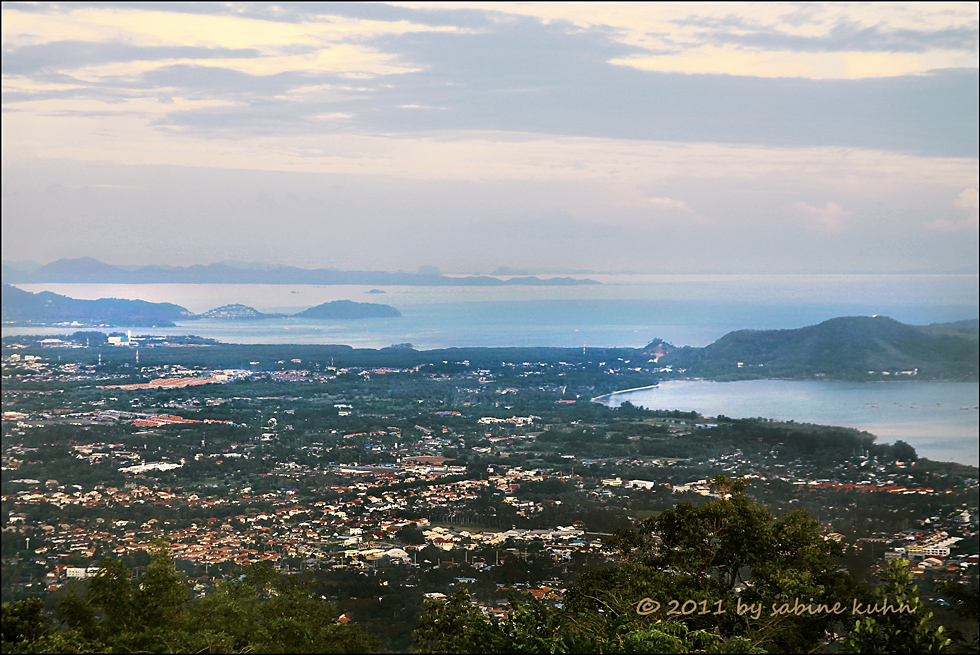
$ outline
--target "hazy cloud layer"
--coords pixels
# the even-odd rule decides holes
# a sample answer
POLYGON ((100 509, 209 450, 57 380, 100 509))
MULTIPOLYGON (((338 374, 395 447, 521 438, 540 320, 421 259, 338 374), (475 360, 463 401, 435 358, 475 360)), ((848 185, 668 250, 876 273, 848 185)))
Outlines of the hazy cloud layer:
POLYGON ((978 14, 976 3, 884 5, 527 3, 116 3, 30 4, 3 5, 3 258, 14 259, 91 255, 120 263, 153 259, 165 264, 243 258, 307 264, 407 268, 431 262, 447 270, 546 267, 655 270, 977 270, 978 14))

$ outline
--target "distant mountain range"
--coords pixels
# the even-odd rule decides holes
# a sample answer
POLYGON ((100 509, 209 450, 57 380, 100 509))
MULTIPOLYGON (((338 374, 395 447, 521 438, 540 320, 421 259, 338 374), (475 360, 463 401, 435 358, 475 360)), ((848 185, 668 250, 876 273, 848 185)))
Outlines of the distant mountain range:
MULTIPOLYGON (((176 322, 201 319, 224 320, 258 320, 287 317, 287 314, 267 314, 241 304, 227 305, 197 314, 173 303, 154 303, 145 301, 108 298, 93 300, 81 300, 50 292, 31 293, 7 284, 3 284, 0 311, 3 324, 34 325, 40 326, 66 324, 139 327, 174 327, 176 322)), ((397 309, 388 305, 341 300, 324 303, 293 316, 309 319, 342 320, 402 316, 397 309)))
POLYGON ((834 318, 812 326, 786 330, 743 330, 731 332, 704 348, 676 348, 659 340, 653 342, 644 350, 647 355, 659 355, 658 364, 686 369, 686 375, 722 380, 762 378, 821 378, 845 380, 930 379, 977 380, 980 357, 980 320, 925 326, 907 325, 885 316, 834 318))
POLYGON ((245 268, 240 265, 225 263, 184 267, 164 267, 158 266, 124 267, 107 264, 93 258, 86 257, 75 259, 62 259, 36 268, 22 263, 6 262, 2 264, 2 281, 9 284, 50 283, 107 283, 130 284, 179 283, 202 284, 292 284, 402 286, 493 286, 512 285, 557 286, 600 284, 595 281, 564 277, 544 278, 526 276, 504 279, 488 276, 451 277, 432 272, 411 273, 376 271, 344 271, 333 269, 305 269, 291 266, 245 268))

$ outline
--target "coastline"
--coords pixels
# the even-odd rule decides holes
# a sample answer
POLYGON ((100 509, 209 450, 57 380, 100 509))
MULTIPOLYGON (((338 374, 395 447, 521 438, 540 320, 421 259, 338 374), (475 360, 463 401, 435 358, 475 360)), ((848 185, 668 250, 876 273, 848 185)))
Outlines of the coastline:
POLYGON ((591 399, 591 402, 596 402, 602 399, 610 397, 618 394, 639 391, 648 389, 657 388, 660 383, 656 383, 656 384, 633 388, 620 390, 597 396, 591 399))
MULTIPOLYGON (((920 455, 935 461, 951 461, 972 466, 978 466, 977 440, 977 382, 960 382, 909 380, 895 380, 885 384, 871 384, 863 382, 770 379, 733 381, 724 383, 705 380, 661 380, 655 402, 649 402, 649 398, 631 398, 631 402, 641 407, 695 411, 707 416, 722 414, 734 418, 768 417, 778 420, 848 427, 874 433, 882 444, 902 440, 914 446, 920 455), (665 382, 682 383, 678 387, 665 382)), ((635 390, 623 390, 596 397, 597 402, 608 404, 610 396, 635 390)))

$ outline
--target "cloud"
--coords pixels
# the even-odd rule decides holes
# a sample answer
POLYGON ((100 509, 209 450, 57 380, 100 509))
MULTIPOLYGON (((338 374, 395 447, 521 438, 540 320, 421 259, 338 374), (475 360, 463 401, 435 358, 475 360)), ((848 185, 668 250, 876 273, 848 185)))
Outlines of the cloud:
POLYGON ((104 77, 129 75, 150 69, 148 65, 134 66, 133 62, 165 61, 169 64, 221 65, 257 75, 291 71, 327 71, 359 75, 385 75, 418 69, 398 63, 391 54, 377 51, 368 42, 385 34, 401 35, 415 31, 455 31, 456 27, 415 24, 405 20, 375 20, 328 15, 329 6, 319 5, 320 13, 302 22, 270 20, 268 16, 252 17, 230 13, 223 15, 194 12, 162 11, 156 6, 109 5, 54 7, 48 12, 21 12, 17 6, 3 7, 4 74, 42 71, 70 72, 84 79, 99 81, 104 77))
POLYGON ((673 210, 687 212, 692 212, 686 201, 665 197, 651 197, 647 199, 651 205, 660 209, 673 210))
POLYGON ((187 46, 142 46, 116 41, 100 42, 74 40, 49 42, 35 45, 3 47, 3 71, 5 75, 26 75, 44 71, 73 70, 112 63, 182 59, 189 60, 224 58, 253 58, 261 55, 256 48, 214 48, 187 46))
POLYGON ((838 19, 828 30, 814 34, 798 33, 787 25, 761 24, 738 18, 724 21, 705 19, 680 22, 703 28, 698 34, 705 42, 717 45, 731 45, 777 51, 812 52, 884 52, 888 53, 909 52, 921 53, 934 50, 971 52, 976 50, 978 43, 977 22, 936 29, 906 28, 890 28, 880 24, 866 25, 846 17, 838 19))
POLYGON ((485 5, 285 5, 280 9, 258 5, 81 5, 30 7, 4 5, 4 110, 44 113, 54 121, 81 111, 112 116, 130 109, 126 99, 159 103, 148 115, 146 130, 184 129, 209 138, 230 128, 253 135, 316 129, 315 116, 342 112, 354 116, 345 129, 384 134, 454 130, 502 131, 622 139, 740 143, 776 146, 844 146, 970 157, 978 155, 976 53, 966 69, 921 72, 955 64, 937 49, 891 53, 880 50, 843 51, 830 58, 793 43, 825 37, 850 48, 860 38, 884 45, 884 35, 900 32, 925 43, 927 34, 962 30, 970 16, 937 17, 922 9, 911 21, 903 11, 811 10, 701 6, 503 5, 488 11, 485 5), (196 110, 167 104, 175 96, 199 102, 221 100, 222 111, 196 110), (783 35, 787 38, 754 45, 752 35, 783 35), (809 79, 849 76, 880 76, 878 80, 809 79), (727 33, 742 35, 744 44, 725 41, 727 33), (405 111, 412 107, 441 109, 437 111, 405 111))
POLYGON ((953 205, 960 208, 966 209, 975 216, 980 208, 980 195, 977 188, 972 189, 965 189, 961 192, 956 200, 952 202, 953 205))
MULTIPOLYGON (((493 8, 502 13, 533 17, 545 23, 566 23, 582 30, 600 31, 616 42, 637 47, 644 53, 615 60, 617 64, 661 71, 773 77, 805 77, 819 79, 859 79, 867 77, 917 74, 938 68, 976 67, 978 12, 975 3, 944 4, 941 8, 912 3, 798 5, 778 3, 532 3, 498 2, 493 8)), ((437 3, 439 9, 482 7, 479 3, 437 3)), ((414 2, 412 6, 420 10, 434 6, 414 2)))
POLYGON ((975 239, 963 239, 963 230, 976 223, 978 144, 977 5, 880 4, 544 3, 483 4, 251 3, 3 4, 3 145, 5 194, 11 178, 27 189, 40 177, 68 188, 93 188, 94 198, 76 200, 23 195, 4 200, 5 247, 21 256, 23 247, 56 248, 67 254, 104 248, 105 222, 126 226, 146 216, 142 231, 114 230, 151 250, 159 245, 159 224, 167 224, 174 246, 209 252, 233 237, 239 249, 275 247, 284 262, 305 247, 311 253, 343 250, 353 266, 367 256, 379 266, 435 263, 431 233, 454 234, 444 245, 469 244, 457 257, 470 260, 490 239, 465 237, 472 223, 501 226, 486 263, 517 244, 529 262, 561 233, 553 258, 620 265, 672 267, 696 256, 717 267, 798 267, 801 251, 820 255, 806 265, 832 270, 853 261, 880 271, 915 264, 945 270, 974 270, 977 259, 975 239), (137 191, 148 179, 185 167, 187 176, 137 191), (326 248, 342 225, 357 226, 345 248, 326 248), (278 199, 274 210, 241 189, 278 199), (526 232, 505 227, 528 215, 526 232), (62 228, 66 216, 76 217, 77 231, 62 228), (56 161, 69 162, 58 175, 48 172, 56 161), (388 235, 387 247, 375 247, 376 233, 388 235), (283 185, 295 185, 296 197, 279 192, 283 185), (846 230, 847 238, 813 238, 846 230), (214 188, 201 180, 234 180, 214 188))
POLYGON ((688 49, 676 54, 663 54, 613 59, 609 63, 650 71, 682 73, 719 74, 774 78, 803 78, 822 80, 891 77, 944 68, 943 57, 933 53, 839 52, 815 57, 812 53, 787 50, 745 48, 728 45, 719 47, 709 46, 688 49))
POLYGON ((953 232, 970 230, 975 231, 980 230, 980 195, 977 188, 967 189, 962 191, 952 205, 956 207, 967 211, 967 217, 960 219, 939 219, 923 224, 928 229, 943 232, 953 232))
POLYGON ((836 203, 828 202, 822 208, 800 201, 793 204, 798 215, 805 219, 806 225, 812 229, 823 232, 834 233, 842 231, 845 227, 845 219, 851 216, 852 212, 845 210, 836 203))

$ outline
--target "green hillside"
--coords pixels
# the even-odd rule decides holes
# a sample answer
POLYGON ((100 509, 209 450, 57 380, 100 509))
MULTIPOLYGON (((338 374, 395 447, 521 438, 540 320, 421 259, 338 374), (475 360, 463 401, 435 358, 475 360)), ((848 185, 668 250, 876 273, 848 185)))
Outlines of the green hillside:
POLYGON ((689 375, 725 379, 775 378, 820 378, 861 380, 910 379, 939 379, 976 380, 978 376, 978 343, 976 322, 922 327, 904 324, 887 317, 837 317, 816 325, 786 330, 743 330, 730 333, 706 347, 675 349, 660 361, 676 368, 686 368, 689 375))
POLYGON ((174 325, 174 321, 188 319, 193 315, 184 307, 170 303, 156 303, 139 300, 108 298, 93 300, 76 299, 50 292, 31 293, 4 283, 2 290, 2 319, 5 324, 45 325, 76 322, 87 325, 162 327, 174 325))

